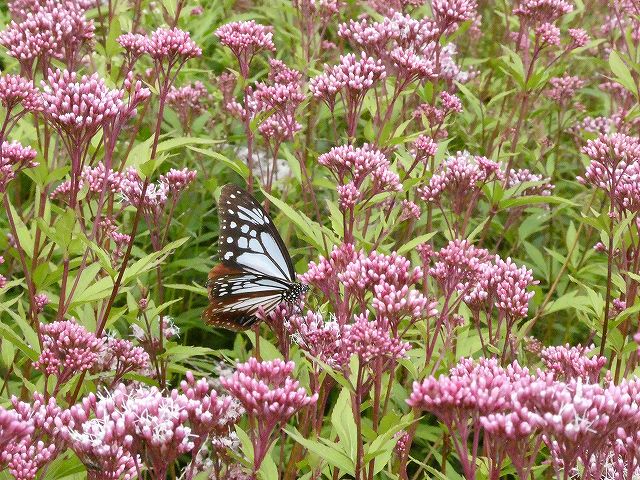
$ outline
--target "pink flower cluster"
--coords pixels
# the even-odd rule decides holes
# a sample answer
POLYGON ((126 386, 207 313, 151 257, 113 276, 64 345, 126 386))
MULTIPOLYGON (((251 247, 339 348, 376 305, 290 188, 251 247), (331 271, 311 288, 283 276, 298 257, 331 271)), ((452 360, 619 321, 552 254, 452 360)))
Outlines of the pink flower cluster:
POLYGON ((436 77, 436 52, 434 43, 440 36, 442 32, 437 23, 429 19, 416 20, 399 12, 395 12, 378 23, 365 19, 357 21, 352 20, 339 26, 338 34, 347 40, 354 46, 363 50, 370 56, 379 58, 383 62, 388 72, 393 72, 405 82, 409 82, 415 79, 428 79, 436 77))
POLYGON ((128 388, 121 384, 112 392, 100 397, 91 394, 61 417, 62 428, 61 433, 72 449, 86 465, 103 470, 107 476, 102 478, 133 478, 134 473, 141 468, 141 457, 152 470, 155 478, 164 478, 168 468, 180 455, 192 451, 211 437, 228 435, 230 427, 238 420, 238 410, 231 408, 232 401, 231 397, 219 397, 208 385, 206 379, 196 380, 189 372, 180 390, 173 390, 165 395, 154 387, 128 388))
POLYGON ((635 212, 640 211, 640 189, 636 180, 640 172, 640 142, 637 138, 618 133, 610 135, 602 135, 594 140, 589 140, 582 150, 591 160, 583 177, 578 177, 579 181, 605 191, 611 202, 611 208, 620 211, 630 211, 635 212))
POLYGON ((472 156, 467 152, 459 152, 454 156, 447 158, 438 168, 431 178, 428 184, 418 189, 419 196, 426 202, 432 202, 442 207, 446 198, 450 202, 452 211, 457 215, 461 215, 478 202, 484 185, 490 182, 501 179, 503 174, 500 164, 480 156, 472 156))
MULTIPOLYGON (((119 172, 111 169, 107 172, 104 163, 99 163, 94 167, 85 166, 82 171, 79 181, 79 188, 87 187, 89 196, 103 192, 108 195, 113 195, 124 192, 124 186, 134 179, 138 178, 136 170, 130 167, 123 172, 119 172)), ((71 181, 65 181, 58 186, 49 196, 53 199, 63 199, 67 200, 71 189, 71 181)))
POLYGON ((120 36, 117 40, 120 45, 126 50, 130 68, 143 54, 147 54, 152 57, 158 66, 164 65, 160 73, 167 74, 175 66, 180 67, 189 59, 198 57, 202 55, 202 50, 191 38, 190 33, 175 27, 170 29, 166 28, 159 28, 153 32, 150 36, 134 33, 127 33, 120 36))
POLYGON ((39 359, 32 365, 37 369, 43 371, 46 376, 56 375, 59 384, 64 383, 67 379, 76 374, 90 369, 94 366, 98 359, 103 346, 104 340, 97 337, 75 321, 71 320, 57 321, 41 327, 41 334, 43 338, 43 347, 39 359))
POLYGON ((140 206, 153 216, 159 215, 164 208, 170 195, 177 195, 183 192, 195 179, 198 172, 185 168, 181 170, 170 169, 169 172, 161 176, 159 182, 148 185, 144 198, 142 198, 143 182, 136 170, 129 170, 126 175, 121 184, 121 191, 126 204, 132 205, 137 207, 140 206))
POLYGON ((97 74, 79 77, 76 73, 65 70, 49 70, 47 81, 42 81, 43 91, 42 97, 44 113, 60 133, 67 138, 69 143, 67 147, 70 151, 74 151, 83 146, 96 134, 99 129, 125 109, 123 101, 124 91, 116 89, 109 89, 101 78, 97 74))
POLYGON ((273 440, 273 434, 276 428, 280 428, 297 412, 307 406, 316 402, 318 397, 316 392, 310 397, 304 388, 295 380, 291 376, 295 367, 294 362, 285 362, 278 360, 260 362, 254 358, 250 358, 247 362, 237 364, 235 373, 231 377, 219 379, 223 386, 242 404, 251 422, 256 425, 257 430, 253 437, 254 457, 254 467, 259 467, 273 440))
POLYGON ((206 88, 202 82, 197 81, 179 88, 171 87, 167 96, 167 103, 178 113, 181 123, 185 126, 190 125, 191 121, 206 110, 206 102, 209 100, 210 96, 206 88))
POLYGON ((0 193, 4 193, 9 182, 14 179, 19 172, 26 168, 33 168, 39 164, 34 161, 38 153, 30 147, 25 147, 15 141, 10 143, 5 141, 0 144, 0 193))
POLYGON ((367 367, 379 360, 383 360, 389 363, 394 362, 406 357, 407 352, 411 349, 411 345, 390 334, 388 322, 383 319, 376 318, 371 321, 366 314, 355 316, 352 323, 340 324, 333 320, 325 321, 320 314, 308 311, 306 315, 292 315, 286 325, 293 341, 297 343, 301 349, 335 369, 346 374, 350 371, 350 358, 355 355, 358 359, 361 367, 367 367))
POLYGON ((352 207, 360 200, 379 193, 399 191, 401 187, 398 174, 392 171, 390 163, 384 153, 365 143, 362 147, 356 147, 349 145, 334 147, 328 152, 318 157, 318 163, 328 168, 339 183, 338 191, 340 198, 340 202, 343 207, 352 207), (365 185, 366 179, 370 179, 371 185, 365 185))
MULTIPOLYGON (((408 402, 411 406, 431 412, 450 429, 467 478, 475 473, 480 436, 484 437, 483 446, 491 462, 490 469, 498 473, 505 455, 509 456, 520 478, 527 478, 533 468, 541 440, 547 445, 558 471, 568 472, 582 465, 594 470, 594 478, 601 478, 608 456, 615 455, 614 469, 620 476, 625 470, 634 471, 640 456, 637 440, 640 430, 640 385, 637 379, 623 381, 617 385, 611 384, 605 387, 567 374, 562 382, 556 375, 539 371, 535 376, 515 363, 505 368, 500 367, 496 359, 489 360, 482 358, 477 362, 465 358, 445 376, 428 378, 421 383, 416 382, 408 402), (466 442, 473 442, 470 459, 466 442)), ((561 346, 552 356, 566 358, 568 354, 575 361, 589 364, 588 370, 600 361, 591 362, 578 352, 561 346)))
POLYGON ((150 360, 148 353, 141 347, 133 345, 130 341, 112 336, 108 336, 106 340, 103 344, 92 370, 99 372, 109 372, 113 377, 112 384, 118 383, 124 375, 130 372, 141 371, 149 366, 150 360))
POLYGON ((514 10, 514 14, 533 23, 546 23, 555 21, 560 17, 573 11, 573 6, 565 0, 523 0, 514 10))
POLYGON ((13 396, 11 400, 13 410, 22 425, 20 429, 24 432, 29 431, 28 435, 23 436, 19 435, 0 452, 0 465, 5 465, 16 480, 33 480, 41 468, 53 460, 63 448, 63 444, 59 440, 59 425, 58 420, 62 412, 54 397, 47 400, 38 392, 34 392, 31 404, 21 401, 13 396))
POLYGON ((317 263, 311 262, 306 273, 300 277, 302 281, 319 289, 330 301, 334 307, 340 325, 344 325, 351 317, 351 313, 356 306, 358 311, 367 311, 370 301, 380 327, 394 332, 401 320, 407 318, 414 322, 420 319, 429 317, 435 314, 435 304, 428 300, 415 286, 422 279, 423 273, 421 267, 412 267, 408 259, 396 253, 387 256, 374 251, 367 255, 364 251, 356 252, 351 244, 346 244, 334 249, 328 259, 321 256, 317 263), (341 292, 341 284, 344 288, 344 299, 341 292))
POLYGON ((258 126, 258 130, 267 141, 272 143, 275 152, 284 140, 291 140, 296 133, 302 129, 301 125, 297 122, 295 117, 297 109, 305 99, 301 85, 302 74, 288 67, 280 60, 270 59, 270 65, 269 82, 258 82, 253 89, 248 89, 247 101, 248 109, 233 100, 226 105, 227 109, 245 121, 246 115, 252 120, 258 116, 265 117, 258 126))
POLYGON ((223 25, 216 30, 215 35, 219 38, 221 43, 229 48, 236 57, 240 66, 240 72, 243 78, 247 78, 249 73, 249 67, 254 56, 261 51, 275 51, 275 46, 273 42, 273 33, 271 27, 267 27, 256 23, 254 20, 248 21, 233 22, 223 25))
MULTIPOLYGON (((475 478, 477 447, 477 439, 470 459, 467 444, 474 435, 479 435, 482 420, 503 411, 507 411, 511 405, 511 394, 523 379, 528 378, 528 371, 515 363, 507 369, 502 368, 496 359, 481 358, 477 363, 470 359, 463 359, 446 375, 439 378, 429 377, 421 383, 415 381, 413 390, 407 402, 410 406, 433 413, 451 431, 454 445, 461 461, 466 478, 475 478)), ((491 458, 492 463, 501 461, 498 455, 491 458)))
POLYGON ((566 106, 574 96, 577 90, 578 90, 584 86, 585 82, 578 77, 572 76, 566 74, 561 77, 553 77, 549 82, 552 87, 548 89, 547 94, 552 100, 562 106, 566 106))
POLYGON ((260 417, 263 422, 273 427, 286 421, 299 410, 313 402, 317 399, 317 394, 309 397, 304 389, 291 377, 295 364, 291 362, 283 362, 279 360, 260 362, 254 358, 250 358, 247 362, 237 364, 235 373, 229 378, 222 378, 221 383, 233 396, 239 400, 246 410, 247 414, 256 418, 260 417))
POLYGON ((555 187, 550 181, 550 179, 541 175, 533 173, 527 169, 511 169, 507 179, 507 188, 516 188, 516 193, 523 196, 536 195, 548 196, 551 195, 555 187))
POLYGON ((494 344, 505 337, 505 352, 510 333, 516 321, 526 316, 528 312, 528 303, 535 293, 529 289, 538 282, 534 280, 532 271, 523 266, 519 267, 509 258, 505 261, 497 255, 493 256, 486 250, 475 247, 466 240, 455 240, 427 259, 428 262, 434 261, 434 265, 427 270, 428 275, 436 280, 445 297, 449 299, 458 294, 471 310, 476 323, 480 323, 480 313, 483 312, 487 319, 491 319, 495 308, 497 312, 498 322, 488 321, 489 343, 494 344), (501 332, 504 326, 506 333, 501 332))
POLYGON ((34 431, 34 426, 28 422, 21 419, 19 415, 14 411, 0 407, 0 453, 0 465, 4 464, 6 460, 5 454, 8 450, 10 445, 21 442, 34 431))
MULTIPOLYGON (((0 290, 5 288, 7 286, 8 282, 7 278, 3 275, 0 274, 0 290)), ((0 265, 4 263, 5 261, 3 256, 0 256, 0 265)))
MULTIPOLYGON (((380 60, 376 61, 363 52, 360 56, 349 54, 341 56, 338 64, 334 66, 325 65, 323 73, 311 79, 309 85, 310 90, 314 97, 325 102, 333 113, 337 97, 341 98, 347 112, 348 125, 352 125, 359 116, 366 93, 386 77, 386 71, 380 60)), ((355 131, 355 125, 350 130, 355 131)))
POLYGON ((572 347, 568 344, 564 346, 557 346, 544 348, 540 353, 541 358, 548 371, 554 374, 554 377, 560 380, 569 381, 572 379, 580 379, 586 383, 597 383, 600 377, 601 372, 607 361, 607 358, 603 356, 594 356, 590 358, 587 355, 595 348, 594 344, 588 347, 572 347))
POLYGON ((8 74, 0 76, 0 102, 9 113, 20 104, 26 111, 38 111, 42 109, 42 101, 39 90, 34 87, 31 81, 21 76, 8 74))
POLYGON ((19 22, 12 21, 7 28, 0 33, 0 44, 6 48, 9 55, 19 60, 26 74, 32 75, 32 67, 36 59, 40 59, 46 68, 52 59, 63 60, 71 69, 77 61, 81 48, 93 39, 94 33, 93 21, 85 19, 84 10, 76 2, 66 1, 46 0, 31 12, 27 12, 19 22))

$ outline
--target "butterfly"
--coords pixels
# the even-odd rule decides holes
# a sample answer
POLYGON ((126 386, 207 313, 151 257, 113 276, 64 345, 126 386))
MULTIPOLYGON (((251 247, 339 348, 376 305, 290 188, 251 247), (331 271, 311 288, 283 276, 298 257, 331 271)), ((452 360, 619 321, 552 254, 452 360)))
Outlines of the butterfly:
POLYGON ((210 303, 201 316, 208 324, 234 330, 243 330, 249 328, 259 321, 258 312, 268 314, 283 302, 294 303, 307 292, 309 287, 296 281, 292 261, 285 245, 269 216, 251 194, 232 184, 228 184, 222 187, 218 206, 220 222, 219 247, 220 263, 209 272, 207 284, 210 303))

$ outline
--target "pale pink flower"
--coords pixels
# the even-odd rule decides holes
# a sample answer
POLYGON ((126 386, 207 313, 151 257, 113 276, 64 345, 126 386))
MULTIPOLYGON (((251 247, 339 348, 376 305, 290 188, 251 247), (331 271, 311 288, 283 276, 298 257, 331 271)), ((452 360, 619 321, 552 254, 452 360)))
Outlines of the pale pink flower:
POLYGON ((248 21, 232 22, 219 27, 214 34, 219 38, 221 43, 229 48, 236 57, 240 67, 240 72, 244 79, 248 77, 250 65, 255 55, 262 51, 275 51, 272 28, 261 25, 252 20, 248 21))

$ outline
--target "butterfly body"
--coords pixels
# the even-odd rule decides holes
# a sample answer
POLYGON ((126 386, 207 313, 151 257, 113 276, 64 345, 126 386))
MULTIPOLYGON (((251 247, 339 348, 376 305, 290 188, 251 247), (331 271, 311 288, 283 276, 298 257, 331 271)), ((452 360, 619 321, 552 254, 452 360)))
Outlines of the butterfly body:
POLYGON ((296 282, 292 262, 284 243, 268 215, 251 195, 235 185, 225 185, 222 189, 218 207, 220 218, 219 253, 221 262, 210 271, 207 284, 210 304, 203 314, 204 320, 209 324, 235 330, 242 330, 250 327, 258 321, 257 313, 268 314, 283 302, 294 303, 308 290, 308 286, 296 282))

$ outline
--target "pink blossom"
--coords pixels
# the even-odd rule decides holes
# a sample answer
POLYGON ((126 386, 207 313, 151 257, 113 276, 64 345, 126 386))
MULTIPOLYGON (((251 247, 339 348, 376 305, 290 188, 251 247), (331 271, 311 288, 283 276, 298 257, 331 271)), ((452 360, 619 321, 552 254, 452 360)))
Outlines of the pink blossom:
MULTIPOLYGON (((439 420, 445 424, 454 437, 454 444, 463 466, 466 478, 475 478, 477 446, 476 439, 470 456, 467 443, 472 435, 479 436, 479 418, 502 412, 511 406, 511 393, 517 388, 516 383, 519 379, 528 377, 528 372, 515 364, 507 370, 501 367, 496 359, 480 358, 477 363, 471 359, 463 359, 446 375, 439 378, 429 377, 421 383, 414 382, 412 392, 407 402, 412 407, 430 412, 437 416, 439 420)), ((499 472, 500 458, 492 458, 490 461, 498 463, 497 468, 499 472)))
POLYGON ((360 189, 367 178, 371 177, 373 185, 372 186, 374 194, 386 191, 395 191, 400 190, 399 176, 390 170, 390 162, 382 152, 365 143, 361 148, 348 145, 332 148, 329 152, 322 155, 317 159, 320 164, 329 168, 341 184, 346 184, 349 177, 356 188, 360 189))
POLYGON ((578 77, 574 77, 565 74, 563 77, 555 77, 550 80, 551 88, 547 90, 547 94, 552 100, 560 105, 567 105, 578 90, 584 86, 584 81, 578 77))
POLYGON ((222 385, 242 404, 253 424, 257 426, 257 431, 253 434, 254 462, 255 471, 260 466, 273 440, 273 434, 276 428, 280 428, 297 412, 303 408, 317 401, 318 393, 308 396, 306 391, 291 375, 296 365, 292 362, 285 362, 278 360, 260 362, 254 358, 250 358, 247 362, 237 364, 235 373, 230 378, 221 378, 222 385))
POLYGON ((175 27, 171 29, 161 28, 154 31, 149 38, 148 42, 147 53, 157 61, 164 61, 171 65, 175 63, 182 63, 189 59, 201 56, 203 52, 191 38, 189 32, 184 31, 175 27))
POLYGON ((572 379, 582 379, 584 382, 597 383, 599 379, 601 371, 607 361, 606 357, 600 356, 586 357, 595 348, 594 344, 588 347, 572 347, 568 344, 564 346, 549 347, 545 348, 541 351, 540 356, 547 369, 559 380, 568 381, 572 379))
POLYGON ((601 135, 597 140, 588 140, 587 145, 581 150, 592 159, 586 170, 584 177, 578 177, 579 181, 596 187, 605 191, 612 201, 612 208, 619 210, 626 210, 637 211, 640 207, 640 193, 635 180, 640 171, 640 141, 636 138, 617 133, 610 135, 601 135))
POLYGON ((194 170, 188 170, 186 167, 181 170, 171 169, 165 174, 160 176, 160 183, 165 185, 168 192, 175 194, 184 191, 195 179, 198 173, 194 170))
POLYGON ((4 458, 10 473, 18 480, 33 480, 40 469, 55 458, 63 446, 59 440, 59 420, 62 414, 62 410, 57 404, 54 396, 45 401, 44 395, 34 391, 31 403, 22 402, 15 395, 10 399, 14 410, 21 421, 25 422, 33 429, 31 434, 23 438, 18 442, 11 443, 0 455, 0 459, 4 458))
MULTIPOLYGON (((5 276, 1 275, 0 276, 0 290, 5 288, 8 282, 7 278, 5 276)), ((0 256, 0 265, 4 263, 5 261, 3 256, 0 256)))
POLYGON ((357 356, 361 365, 367 365, 376 360, 383 359, 395 361, 405 358, 407 353, 411 348, 411 344, 392 336, 388 326, 377 320, 369 320, 367 314, 355 315, 353 323, 341 326, 340 357, 341 361, 337 362, 344 371, 349 367, 349 358, 353 355, 357 356))
POLYGON ((473 157, 468 152, 459 152, 454 156, 447 158, 438 168, 429 181, 428 185, 419 188, 418 193, 424 201, 436 203, 442 205, 444 199, 449 199, 453 212, 459 215, 467 211, 470 205, 477 201, 483 187, 486 183, 502 178, 501 165, 484 157, 477 156, 473 157))
POLYGON ((0 453, 0 465, 5 462, 5 453, 8 449, 9 445, 19 443, 34 431, 34 426, 28 422, 21 419, 19 415, 16 412, 0 407, 0 453))
POLYGON ((328 18, 338 13, 342 2, 338 0, 292 0, 293 7, 301 12, 301 14, 307 16, 316 14, 323 18, 328 18))
POLYGON ((300 275, 300 280, 304 283, 313 286, 321 291, 327 297, 335 300, 339 296, 340 282, 338 275, 343 272, 349 264, 357 258, 356 252, 352 244, 344 244, 339 246, 335 246, 328 258, 320 256, 318 262, 310 262, 306 273, 300 275))
POLYGON ((43 89, 43 101, 44 113, 53 124, 62 132, 69 136, 72 148, 85 144, 107 122, 120 113, 124 107, 122 100, 125 93, 121 90, 112 90, 107 87, 102 79, 96 74, 79 78, 76 73, 65 70, 49 70, 47 81, 42 83, 43 89))
POLYGON ((518 193, 523 196, 530 195, 539 195, 546 196, 551 195, 555 186, 550 183, 550 179, 541 175, 535 174, 526 169, 512 169, 509 173, 507 181, 508 188, 516 188, 518 193), (526 185, 529 183, 534 183, 534 185, 526 185))
POLYGON ((291 140, 294 134, 301 130, 302 126, 296 121, 296 111, 305 99, 301 86, 301 73, 288 67, 282 61, 271 59, 270 64, 269 82, 257 82, 248 99, 249 109, 253 112, 252 117, 259 113, 272 112, 270 116, 259 125, 258 129, 265 138, 275 141, 276 145, 286 140, 291 140))
POLYGON ((41 58, 47 66, 51 58, 65 61, 68 66, 73 66, 83 45, 92 40, 94 35, 94 23, 85 18, 83 9, 73 2, 61 2, 53 0, 48 0, 34 12, 28 12, 20 22, 12 21, 7 28, 0 33, 0 44, 7 48, 8 54, 22 63, 24 68, 30 75, 33 63, 36 58, 41 58))
POLYGON ((338 64, 331 67, 325 64, 324 73, 310 79, 309 88, 314 97, 323 100, 333 112, 338 94, 339 94, 348 111, 348 116, 351 120, 356 119, 366 93, 380 81, 386 77, 386 71, 380 60, 376 61, 363 52, 360 57, 350 54, 341 56, 338 64))
POLYGON ((541 46, 556 46, 560 45, 560 29, 554 25, 550 23, 543 23, 536 28, 535 32, 539 42, 541 46))
POLYGON ((34 295, 35 310, 38 314, 44 310, 45 306, 49 304, 50 302, 48 295, 43 293, 42 293, 34 295))
POLYGON ((345 211, 354 208, 357 204, 361 197, 360 192, 353 182, 350 182, 344 185, 337 185, 338 200, 341 210, 345 211))
POLYGON ((568 33, 571 39, 570 48, 580 48, 585 46, 589 42, 590 38, 588 34, 584 29, 578 28, 568 29, 568 33))
POLYGON ((178 113, 181 122, 183 126, 188 126, 195 118, 206 110, 206 102, 210 97, 209 93, 202 82, 197 81, 179 88, 171 87, 167 96, 167 103, 178 113))
POLYGON ((248 78, 250 64, 254 56, 261 51, 275 51, 275 46, 272 39, 273 35, 272 29, 259 24, 252 20, 248 21, 232 22, 219 27, 214 34, 219 38, 221 43, 229 48, 236 57, 239 63, 241 75, 245 78, 248 78))
POLYGON ((93 370, 99 372, 111 372, 113 376, 112 384, 119 382, 126 373, 142 370, 147 367, 150 362, 150 358, 147 352, 141 347, 134 346, 130 341, 123 339, 119 339, 109 335, 103 344, 95 364, 93 370))
POLYGON ((92 368, 98 359, 104 340, 99 338, 73 320, 58 321, 42 326, 41 331, 43 339, 43 347, 39 359, 32 365, 37 369, 43 371, 47 377, 55 374, 61 384, 76 374, 92 368))
POLYGON ((287 329, 291 335, 291 339, 300 346, 300 348, 309 353, 312 358, 317 358, 333 368, 337 369, 341 367, 340 362, 342 350, 341 341, 342 329, 334 319, 327 321, 319 313, 315 313, 309 310, 305 315, 293 315, 287 325, 287 329))
POLYGON ((0 76, 0 102, 9 112, 19 104, 27 111, 38 111, 42 109, 42 102, 40 92, 33 85, 31 81, 20 76, 7 74, 0 76))
POLYGON ((346 39, 356 47, 363 49, 369 56, 380 58, 389 74, 394 73, 406 83, 421 78, 435 78, 438 74, 434 44, 442 33, 434 21, 428 19, 416 20, 399 12, 392 12, 380 22, 372 22, 367 19, 340 24, 338 34, 346 39))
POLYGON ((514 13, 519 16, 532 22, 539 22, 541 23, 554 21, 573 10, 573 6, 565 0, 523 0, 515 10, 514 8, 514 13))
POLYGON ((445 91, 446 92, 441 92, 440 97, 442 107, 445 111, 446 114, 453 113, 462 113, 463 111, 462 103, 458 97, 445 91))
POLYGON ((432 0, 432 9, 436 20, 439 24, 443 31, 453 25, 472 19, 476 13, 477 5, 474 0, 432 0))
POLYGON ((421 159, 423 163, 434 157, 437 152, 438 146, 434 139, 428 136, 424 135, 420 135, 414 143, 414 145, 416 152, 416 157, 421 159))
POLYGON ((117 38, 117 42, 123 47, 127 54, 129 63, 130 66, 142 55, 150 52, 151 45, 148 37, 144 35, 130 32, 121 35, 117 38))
POLYGON ((5 141, 0 146, 0 193, 4 193, 10 181, 14 179, 19 172, 27 168, 33 168, 39 164, 34 161, 38 153, 30 147, 25 147, 15 141, 10 143, 5 141))
POLYGON ((421 210, 419 206, 413 202, 407 200, 403 200, 401 204, 401 213, 398 221, 409 220, 416 220, 420 218, 421 214, 421 210))
POLYGON ((452 295, 454 291, 463 292, 468 292, 475 287, 475 285, 482 274, 485 264, 489 258, 489 253, 487 250, 478 248, 471 244, 465 240, 453 240, 446 246, 440 250, 435 255, 435 264, 429 271, 429 275, 436 279, 441 289, 447 296, 452 295))

